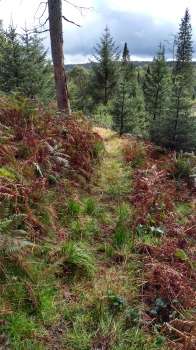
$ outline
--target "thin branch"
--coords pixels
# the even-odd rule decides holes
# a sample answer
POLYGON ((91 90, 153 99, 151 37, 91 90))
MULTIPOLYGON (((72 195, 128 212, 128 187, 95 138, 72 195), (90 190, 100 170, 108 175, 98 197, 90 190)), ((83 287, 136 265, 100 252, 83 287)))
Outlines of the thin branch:
POLYGON ((49 21, 49 17, 47 18, 46 19, 42 25, 40 22, 40 27, 44 27, 47 22, 49 21))
POLYGON ((37 14, 40 9, 43 4, 44 6, 44 10, 40 18, 43 16, 46 10, 48 3, 48 1, 44 1, 40 2, 40 3, 35 13, 35 16, 37 14))
POLYGON ((39 25, 42 27, 45 25, 48 19, 48 17, 46 20, 42 25, 41 20, 45 14, 45 13, 47 9, 48 3, 47 4, 46 2, 45 7, 40 17, 39 18, 39 25))
POLYGON ((49 29, 41 30, 40 32, 36 27, 34 30, 29 33, 34 34, 41 34, 47 32, 49 32, 49 29))
POLYGON ((73 21, 70 20, 64 16, 62 16, 63 19, 69 23, 73 24, 78 27, 82 27, 81 26, 73 21))
POLYGON ((82 11, 85 10, 89 10, 93 8, 91 7, 89 7, 79 6, 75 4, 68 0, 64 0, 64 2, 65 2, 78 10, 81 14, 82 16, 82 11))

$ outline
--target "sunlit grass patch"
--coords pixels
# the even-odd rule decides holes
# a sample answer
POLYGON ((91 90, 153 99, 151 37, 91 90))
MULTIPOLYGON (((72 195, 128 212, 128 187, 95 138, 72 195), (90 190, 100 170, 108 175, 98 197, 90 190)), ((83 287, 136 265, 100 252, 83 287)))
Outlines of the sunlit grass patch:
POLYGON ((127 194, 130 193, 131 189, 131 174, 129 169, 128 168, 124 168, 121 163, 114 159, 111 159, 107 160, 106 158, 104 167, 104 171, 100 171, 100 186, 106 194, 107 194, 113 198, 119 197, 127 194))

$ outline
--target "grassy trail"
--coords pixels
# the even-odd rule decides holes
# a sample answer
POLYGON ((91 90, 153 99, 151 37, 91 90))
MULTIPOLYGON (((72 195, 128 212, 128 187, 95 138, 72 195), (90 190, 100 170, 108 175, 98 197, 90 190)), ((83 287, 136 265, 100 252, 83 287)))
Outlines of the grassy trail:
POLYGON ((161 349, 161 346, 157 347, 157 341, 156 337, 145 335, 138 326, 139 316, 143 306, 139 302, 139 291, 143 282, 142 266, 137 255, 132 252, 132 234, 130 228, 133 211, 128 199, 131 192, 131 182, 132 170, 124 164, 122 151, 123 145, 128 142, 107 129, 96 128, 96 130, 104 140, 105 146, 105 153, 91 182, 88 197, 83 192, 78 201, 83 204, 80 213, 72 222, 71 227, 80 232, 82 241, 88 244, 88 249, 94 258, 96 272, 93 278, 89 281, 75 277, 69 287, 69 292, 74 298, 67 306, 67 320, 72 319, 72 325, 67 331, 63 338, 67 350, 105 350, 109 349, 118 350, 142 350, 161 349))
POLYGON ((95 131, 104 139, 105 150, 100 161, 96 166, 94 173, 88 186, 85 181, 83 187, 72 181, 66 182, 67 196, 59 201, 59 194, 55 193, 55 185, 45 197, 45 208, 41 206, 44 222, 51 228, 51 214, 55 215, 55 210, 51 211, 51 201, 54 209, 58 208, 59 225, 63 228, 62 236, 57 237, 51 229, 51 237, 49 241, 40 243, 40 249, 31 256, 31 266, 35 266, 35 272, 32 282, 23 276, 14 284, 8 284, 1 301, 3 309, 11 310, 7 316, 6 323, 2 324, 3 338, 0 337, 0 350, 2 340, 3 349, 23 350, 153 350, 160 349, 165 350, 162 339, 158 333, 144 332, 141 326, 142 315, 144 307, 141 301, 141 290, 144 283, 143 269, 141 258, 133 249, 133 234, 131 229, 134 218, 134 209, 131 204, 132 182, 133 169, 125 164, 123 157, 123 146, 130 141, 118 137, 114 132, 96 127, 95 131), (49 206, 50 212, 45 211, 49 206))

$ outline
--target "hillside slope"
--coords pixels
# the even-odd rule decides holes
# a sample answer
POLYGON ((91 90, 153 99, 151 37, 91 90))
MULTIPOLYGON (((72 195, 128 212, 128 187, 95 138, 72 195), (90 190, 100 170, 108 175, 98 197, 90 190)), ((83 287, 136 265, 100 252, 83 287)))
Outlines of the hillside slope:
MULTIPOLYGON (((195 206, 194 189, 186 182, 186 178, 178 176, 173 154, 167 154, 150 144, 127 137, 121 138, 110 130, 95 128, 93 132, 85 122, 72 121, 65 126, 61 120, 57 126, 48 115, 42 124, 38 120, 35 128, 35 119, 22 135, 18 131, 20 112, 14 114, 16 121, 13 125, 13 112, 7 113, 7 122, 1 129, 1 146, 0 150, 1 162, 0 174, 1 180, 0 244, 1 249, 0 266, 1 281, 0 318, 0 347, 10 349, 121 350, 134 350, 177 349, 194 349, 196 340, 194 335, 195 277, 195 236, 196 232, 194 212, 195 206), (24 149, 24 140, 28 141, 28 147, 24 149)), ((3 116, 1 123, 5 120, 5 108, 3 116)))

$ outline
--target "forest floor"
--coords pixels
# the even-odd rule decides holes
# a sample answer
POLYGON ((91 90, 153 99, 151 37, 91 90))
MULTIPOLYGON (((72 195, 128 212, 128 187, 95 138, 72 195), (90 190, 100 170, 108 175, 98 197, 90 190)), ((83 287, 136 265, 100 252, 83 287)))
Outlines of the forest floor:
MULTIPOLYGON (((121 138, 115 133, 106 129, 97 128, 93 130, 103 138, 105 149, 99 162, 96 167, 89 183, 83 182, 83 186, 70 182, 69 195, 66 201, 66 214, 63 218, 65 229, 58 241, 68 240, 68 244, 62 248, 68 262, 66 264, 62 259, 63 269, 56 269, 54 279, 39 287, 40 300, 37 301, 31 284, 26 285, 27 289, 35 308, 40 306, 40 315, 27 318, 23 313, 10 316, 3 327, 3 334, 0 338, 0 348, 6 349, 6 333, 10 337, 12 346, 7 348, 18 350, 27 349, 76 350, 135 350, 178 349, 194 350, 196 342, 195 333, 195 316, 193 310, 195 303, 194 285, 195 281, 195 223, 194 218, 195 202, 194 191, 183 182, 178 185, 169 177, 171 158, 150 148, 151 146, 130 138, 121 138)), ((46 264, 48 271, 55 268, 58 252, 53 247, 55 252, 49 253, 46 264)), ((43 255, 49 252, 46 244, 43 250, 43 255)))
MULTIPOLYGON (((67 305, 66 325, 62 334, 62 349, 87 350, 105 350, 109 349, 118 350, 143 350, 166 349, 170 346, 174 349, 194 349, 195 343, 194 331, 195 323, 194 313, 187 313, 182 305, 173 308, 173 301, 181 293, 182 302, 185 306, 194 307, 194 295, 187 282, 180 274, 194 254, 194 240, 191 236, 189 244, 184 236, 176 238, 172 237, 168 241, 162 228, 165 218, 157 225, 155 218, 150 213, 149 206, 152 206, 151 199, 146 208, 142 199, 138 199, 139 212, 137 214, 137 205, 132 200, 132 196, 136 189, 138 179, 133 176, 144 167, 143 143, 134 161, 132 160, 133 167, 126 160, 126 152, 135 147, 140 142, 133 139, 121 138, 115 133, 109 130, 101 128, 94 128, 104 141, 105 152, 92 177, 89 186, 83 191, 77 189, 73 197, 80 206, 74 214, 74 205, 71 222, 72 236, 86 242, 88 251, 94 257, 95 267, 94 278, 88 281, 77 276, 65 285, 65 296, 68 300, 67 305), (182 278, 176 283, 181 283, 185 291, 180 287, 172 286, 175 278, 182 278), (187 300, 183 299, 189 289, 190 293, 187 300), (180 320, 176 325, 174 320, 180 316, 180 320), (151 295, 146 298, 144 289, 151 295), (169 321, 174 330, 170 329, 169 321), (175 265, 180 272, 175 271, 175 265), (177 342, 174 340, 181 335, 177 342), (136 227, 140 229, 135 233, 136 227), (175 257, 178 262, 174 263, 175 257), (146 221, 145 216, 149 216, 146 221), (169 333, 169 342, 167 338, 169 333)), ((181 195, 177 202, 170 181, 166 180, 165 192, 169 194, 170 199, 165 199, 171 213, 170 201, 176 201, 175 211, 177 212, 175 220, 186 226, 192 216, 195 207, 194 196, 190 190, 185 199, 181 195)), ((156 180, 160 175, 158 171, 153 174, 155 183, 149 184, 156 189, 156 180)), ((169 166, 167 157, 161 155, 163 162, 169 166)), ((188 267, 188 274, 192 275, 191 280, 195 277, 188 267)), ((189 227, 195 233, 194 222, 189 227)), ((158 192, 162 190, 162 185, 158 184, 158 192)), ((172 221, 170 230, 174 230, 172 221)), ((51 348, 55 349, 55 336, 54 343, 51 348)), ((157 162, 153 159, 153 167, 157 162)), ((148 188, 141 189, 148 192, 148 188)))

